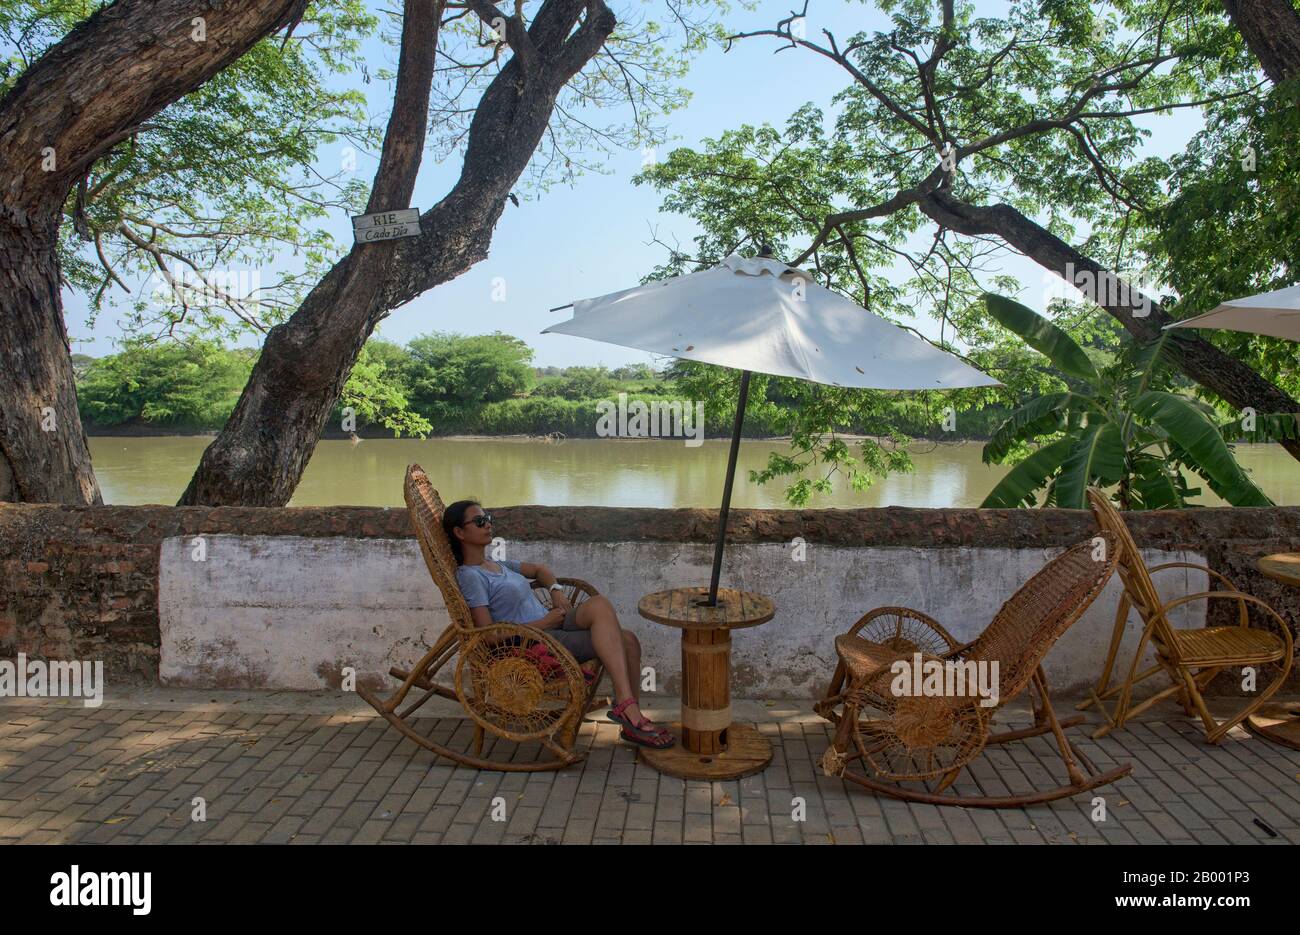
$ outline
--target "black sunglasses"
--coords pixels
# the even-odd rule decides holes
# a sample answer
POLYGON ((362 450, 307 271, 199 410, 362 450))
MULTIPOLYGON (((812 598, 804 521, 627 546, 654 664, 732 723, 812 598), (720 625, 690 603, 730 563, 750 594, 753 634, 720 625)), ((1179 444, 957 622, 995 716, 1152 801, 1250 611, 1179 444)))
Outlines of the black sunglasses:
POLYGON ((461 524, 463 526, 472 523, 478 528, 482 528, 493 523, 493 518, 491 514, 485 512, 461 524))

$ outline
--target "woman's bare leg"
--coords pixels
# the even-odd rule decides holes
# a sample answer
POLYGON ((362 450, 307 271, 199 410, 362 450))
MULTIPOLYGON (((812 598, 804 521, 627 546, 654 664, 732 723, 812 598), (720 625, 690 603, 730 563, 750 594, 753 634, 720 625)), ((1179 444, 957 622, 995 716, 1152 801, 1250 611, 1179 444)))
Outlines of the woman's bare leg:
POLYGON ((635 723, 642 715, 639 707, 636 681, 640 673, 640 647, 637 641, 634 653, 629 652, 630 645, 621 629, 612 603, 601 594, 578 605, 575 621, 578 627, 590 630, 595 651, 609 673, 614 686, 617 704, 631 699, 632 703, 625 709, 629 718, 635 723))
POLYGON ((620 702, 634 696, 625 650, 625 645, 613 606, 606 597, 598 596, 579 604, 575 620, 578 627, 590 631, 593 645, 597 655, 611 676, 617 698, 620 702))
POLYGON ((639 705, 640 691, 640 682, 642 673, 641 662, 641 647, 636 635, 628 631, 621 631, 624 642, 624 648, 628 671, 631 681, 631 688, 633 696, 639 705))

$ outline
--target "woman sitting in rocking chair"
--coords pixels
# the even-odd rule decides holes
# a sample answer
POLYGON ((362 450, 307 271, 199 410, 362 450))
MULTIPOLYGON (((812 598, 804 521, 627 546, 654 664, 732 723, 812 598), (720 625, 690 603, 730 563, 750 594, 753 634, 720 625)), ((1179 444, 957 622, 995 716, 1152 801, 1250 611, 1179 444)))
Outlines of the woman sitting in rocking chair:
POLYGON ((676 740, 668 730, 655 725, 640 712, 636 690, 642 649, 635 635, 621 629, 613 604, 601 594, 573 607, 545 565, 508 560, 493 562, 485 558, 485 549, 493 540, 492 517, 474 500, 461 500, 446 507, 442 522, 457 562, 456 578, 477 626, 487 626, 496 621, 507 621, 546 630, 581 663, 599 657, 612 679, 617 700, 606 716, 622 726, 622 739, 655 749, 671 746, 676 740), (553 590, 554 607, 548 612, 533 591, 529 578, 553 590))

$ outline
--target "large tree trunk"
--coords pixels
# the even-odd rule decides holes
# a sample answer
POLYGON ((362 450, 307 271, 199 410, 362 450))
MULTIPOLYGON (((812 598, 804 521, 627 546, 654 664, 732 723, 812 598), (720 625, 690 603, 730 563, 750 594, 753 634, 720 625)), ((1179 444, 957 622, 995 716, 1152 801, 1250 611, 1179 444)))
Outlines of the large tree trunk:
MULTIPOLYGON (((1097 288, 1092 298, 1138 340, 1146 343, 1160 337, 1163 326, 1174 321, 1159 304, 1122 282, 1113 273, 1008 205, 973 206, 941 190, 922 197, 918 202, 920 209, 941 226, 969 236, 997 236, 1022 254, 1075 285, 1079 274, 1090 276, 1093 283, 1116 282, 1121 288, 1097 288)), ((1168 358, 1186 375, 1237 408, 1252 408, 1259 413, 1300 412, 1300 404, 1245 364, 1228 355, 1194 333, 1172 331, 1168 358)), ((1295 457, 1300 460, 1300 441, 1284 439, 1280 444, 1295 457)))
POLYGON ((1241 33, 1248 46, 1260 62, 1268 78, 1275 84, 1300 76, 1300 17, 1291 0, 1223 0, 1223 5, 1230 19, 1241 33))
POLYGON ((0 318, 5 324, 0 330, 0 489, 0 501, 102 503, 79 418, 69 347, 59 304, 59 276, 54 245, 38 241, 30 232, 5 224, 0 226, 0 318))
MULTIPOLYGON (((525 33, 522 20, 510 16, 506 33, 514 54, 485 91, 471 125, 462 174, 451 192, 421 217, 421 236, 400 241, 357 246, 326 275, 287 322, 272 329, 238 405, 216 440, 206 450, 180 504, 281 506, 291 498, 360 350, 378 322, 391 310, 434 286, 452 279, 486 256, 492 233, 507 198, 548 126, 559 90, 594 56, 616 24, 613 15, 600 0, 546 0, 525 33), (586 15, 577 31, 573 29, 585 9, 586 15)), ((371 197, 370 211, 408 206, 410 189, 400 198, 397 192, 371 197)), ((411 139, 409 126, 395 138, 391 121, 384 154, 393 138, 411 139)), ((495 10, 483 2, 481 15, 494 18, 495 10)))
POLYGON ((207 0, 118 0, 77 26, 28 69, 0 103, 0 309, 5 328, 0 336, 0 500, 101 503, 77 409, 73 371, 61 304, 61 279, 56 250, 61 215, 67 194, 98 158, 139 128, 144 121, 230 64, 252 45, 288 22, 299 0, 228 0, 217 5, 207 0))
MULTIPOLYGON (((357 245, 313 288, 290 320, 272 329, 241 397, 218 439, 204 451, 199 468, 181 498, 181 503, 285 504, 293 492, 361 348, 376 324, 376 298, 389 274, 398 240, 357 245)), ((442 0, 406 0, 395 94, 377 172, 366 213, 409 207, 423 152, 439 25, 443 8, 442 0)))

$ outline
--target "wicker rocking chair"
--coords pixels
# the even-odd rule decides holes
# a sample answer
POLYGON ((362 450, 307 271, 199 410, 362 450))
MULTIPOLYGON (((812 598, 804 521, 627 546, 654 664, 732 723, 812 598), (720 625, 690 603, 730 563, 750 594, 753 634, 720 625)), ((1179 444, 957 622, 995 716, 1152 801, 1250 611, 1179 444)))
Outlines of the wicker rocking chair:
POLYGON ((1202 565, 1174 561, 1147 569, 1121 516, 1103 492, 1092 487, 1086 492, 1099 527, 1118 538, 1124 547, 1118 571, 1124 583, 1104 669, 1089 698, 1077 706, 1080 711, 1094 705, 1108 721, 1093 734, 1095 739, 1123 726, 1128 719, 1174 694, 1188 715, 1200 715, 1208 743, 1216 743, 1265 703, 1283 684, 1293 663, 1293 642, 1288 625, 1273 608, 1255 596, 1240 592, 1228 578, 1202 565), (1221 722, 1208 711, 1202 692, 1221 670, 1254 666, 1260 690, 1248 703, 1221 722), (1173 628, 1168 615, 1178 607, 1198 600, 1228 599, 1237 603, 1237 625, 1183 630, 1173 628), (1207 572, 1223 589, 1187 595, 1163 603, 1154 585, 1151 574, 1173 568, 1191 568, 1207 572), (1125 677, 1115 685, 1110 684, 1127 619, 1131 609, 1136 609, 1145 627, 1125 677), (1134 685, 1164 671, 1172 684, 1134 705, 1132 699, 1134 685), (1138 667, 1149 642, 1155 652, 1156 663, 1139 672, 1138 667), (1257 626, 1251 626, 1249 606, 1257 607, 1257 626))
POLYGON ((884 795, 931 804, 994 808, 1019 807, 1081 793, 1112 782, 1131 772, 1129 763, 1102 773, 1066 739, 1064 729, 1084 721, 1082 716, 1059 721, 1053 709, 1041 663, 1052 645, 1082 614, 1101 591, 1116 567, 1118 547, 1114 537, 1104 533, 1105 555, 1098 560, 1098 541, 1079 543, 1038 571, 1006 602, 980 636, 963 646, 925 613, 897 606, 870 611, 835 642, 839 660, 827 695, 815 705, 815 711, 837 725, 833 741, 822 760, 823 770, 884 795), (1053 732, 1069 780, 1068 784, 1035 792, 1008 796, 958 795, 949 790, 960 774, 987 746, 1040 735, 1053 732), (996 706, 986 708, 972 692, 939 696, 895 694, 893 664, 901 660, 912 666, 918 653, 924 662, 984 664, 999 685, 996 706), (1032 684, 1038 699, 1032 727, 995 734, 989 732, 993 713, 1032 684), (850 765, 860 760, 867 769, 858 771, 850 765), (862 716, 871 709, 877 716, 862 716))
MULTIPOLYGON (((473 768, 506 771, 537 771, 557 769, 580 761, 584 757, 572 751, 582 717, 594 706, 603 668, 596 659, 581 666, 565 648, 542 629, 501 621, 487 627, 477 627, 455 579, 456 561, 441 525, 444 505, 421 467, 412 464, 406 474, 404 494, 423 557, 447 607, 451 622, 410 672, 394 667, 389 673, 402 683, 386 700, 358 687, 358 693, 403 735, 436 754, 473 768), (475 723, 474 754, 454 751, 415 731, 407 719, 434 695, 458 701, 475 723), (486 732, 516 743, 538 741, 552 757, 526 762, 504 762, 482 758, 486 732), (434 681, 438 672, 456 659, 451 686, 434 681), (409 694, 413 698, 399 711, 409 694)), ((592 585, 575 578, 557 578, 573 606, 599 593, 592 585)), ((544 606, 551 607, 550 591, 539 587, 534 589, 544 606)))

